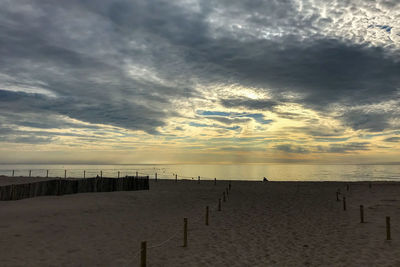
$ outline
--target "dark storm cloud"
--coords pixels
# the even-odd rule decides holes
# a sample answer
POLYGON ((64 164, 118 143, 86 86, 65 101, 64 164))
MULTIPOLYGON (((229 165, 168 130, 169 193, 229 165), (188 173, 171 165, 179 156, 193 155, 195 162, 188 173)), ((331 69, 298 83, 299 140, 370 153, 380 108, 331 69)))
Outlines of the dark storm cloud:
MULTIPOLYGON (((0 2, 0 86, 18 86, 35 85, 54 94, 53 98, 45 95, 0 91, 1 112, 21 114, 26 113, 57 114, 90 123, 110 125, 155 134, 171 117, 179 115, 172 102, 179 100, 205 97, 196 89, 196 84, 235 83, 264 90, 273 97, 268 100, 225 97, 218 100, 224 107, 274 111, 278 103, 295 102, 320 112, 329 112, 334 105, 348 106, 367 105, 398 98, 400 83, 400 61, 396 61, 392 54, 379 47, 323 37, 315 25, 332 23, 329 19, 323 21, 317 16, 306 17, 298 14, 293 1, 202 1, 195 5, 171 1, 94 1, 80 0, 55 2, 37 1, 0 2), (281 33, 269 38, 259 38, 263 26, 281 33), (241 31, 234 23, 234 18, 246 18, 242 21, 250 27, 241 31), (217 11, 221 15, 215 20, 228 27, 213 25, 210 19, 217 11), (301 96, 294 100, 287 96, 293 93, 301 96)), ((380 131, 389 127, 389 117, 399 115, 379 112, 365 114, 349 111, 338 117, 349 127, 371 131, 380 131)), ((16 124, 45 128, 46 124, 39 121, 15 121, 16 124)), ((392 25, 380 25, 381 29, 393 31, 392 25)))
MULTIPOLYGON (((86 122, 102 124, 108 124, 119 127, 124 127, 130 129, 141 129, 151 133, 155 133, 154 129, 165 124, 161 119, 165 114, 152 110, 147 107, 133 103, 122 102, 116 105, 106 102, 84 101, 73 98, 52 98, 37 94, 18 93, 0 90, 0 110, 3 112, 9 112, 9 110, 17 109, 21 112, 29 113, 34 112, 52 113, 64 115, 81 120, 86 122)), ((46 124, 43 125, 36 123, 35 127, 43 126, 49 128, 50 126, 46 124)), ((20 122, 19 124, 25 124, 20 122)))
POLYGON ((364 129, 373 132, 379 132, 384 130, 390 127, 389 120, 394 115, 387 112, 386 113, 382 112, 373 112, 357 110, 347 112, 343 115, 342 120, 349 126, 356 130, 364 129))
POLYGON ((279 104, 275 101, 271 100, 264 100, 245 98, 232 98, 228 99, 221 99, 221 104, 225 107, 229 108, 236 107, 241 107, 252 110, 270 110, 274 108, 274 107, 279 104))

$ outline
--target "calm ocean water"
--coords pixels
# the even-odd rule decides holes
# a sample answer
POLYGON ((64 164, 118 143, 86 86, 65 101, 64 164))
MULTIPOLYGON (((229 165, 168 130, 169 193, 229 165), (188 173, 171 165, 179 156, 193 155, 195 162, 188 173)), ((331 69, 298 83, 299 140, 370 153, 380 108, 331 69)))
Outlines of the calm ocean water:
POLYGON ((84 169, 86 172, 86 177, 93 177, 103 172, 103 177, 117 177, 119 170, 121 176, 130 175, 135 175, 137 171, 141 175, 150 175, 150 178, 154 178, 154 174, 157 172, 159 178, 173 179, 176 173, 179 179, 183 178, 188 179, 195 179, 200 176, 204 179, 213 179, 215 178, 223 180, 261 180, 264 176, 273 181, 365 181, 369 180, 390 181, 400 181, 400 165, 305 165, 283 164, 238 164, 236 165, 0 165, 0 175, 6 175, 11 176, 13 169, 15 172, 15 176, 28 176, 31 169, 33 176, 46 176, 46 171, 49 170, 49 176, 54 177, 64 177, 64 170, 67 170, 67 177, 72 177, 79 178, 83 177, 84 169))

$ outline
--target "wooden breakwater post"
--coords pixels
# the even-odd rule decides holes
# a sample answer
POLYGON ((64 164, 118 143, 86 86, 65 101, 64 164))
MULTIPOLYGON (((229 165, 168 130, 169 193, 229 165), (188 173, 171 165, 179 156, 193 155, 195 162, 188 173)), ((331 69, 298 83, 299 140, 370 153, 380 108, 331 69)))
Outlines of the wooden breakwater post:
POLYGON ((229 193, 228 188, 226 188, 226 194, 228 198, 229 193))
POLYGON ((29 177, 31 177, 31 170, 29 170, 29 177))
POLYGON ((198 184, 200 184, 200 176, 198 176, 198 184))
POLYGON ((219 198, 218 201, 218 211, 221 211, 221 198, 219 198))
POLYGON ((84 169, 83 178, 86 178, 86 171, 84 169))
POLYGON ((216 178, 214 178, 214 185, 216 185, 216 178))
POLYGON ((49 170, 46 170, 46 178, 48 178, 49 172, 49 170))
POLYGON ((117 178, 120 178, 120 171, 118 171, 117 178))
POLYGON ((142 241, 141 244, 141 255, 140 262, 141 262, 140 266, 142 267, 146 267, 147 257, 147 243, 146 241, 142 241))
POLYGON ((157 173, 155 173, 155 182, 157 182, 157 173))
POLYGON ((346 211, 346 197, 343 197, 343 210, 346 211))
POLYGON ((184 227, 183 231, 184 229, 183 242, 183 247, 187 247, 188 243, 188 237, 187 233, 188 219, 186 218, 184 218, 184 227))
POLYGON ((12 170, 12 177, 14 177, 14 170, 12 170))
POLYGON ((390 223, 390 218, 388 215, 386 218, 386 235, 387 239, 386 237, 387 240, 391 240, 391 231, 390 226, 391 228, 390 223))
POLYGON ((103 178, 103 173, 101 169, 100 174, 100 178, 103 178))
POLYGON ((209 206, 206 206, 206 210, 205 221, 205 225, 207 225, 208 227, 209 223, 209 206))
POLYGON ((360 205, 360 223, 364 223, 364 209, 363 205, 360 205))
POLYGON ((340 201, 339 196, 340 193, 337 191, 336 194, 336 200, 339 201, 340 201))
POLYGON ((64 174, 64 178, 68 177, 67 176, 67 170, 65 170, 64 174))
POLYGON ((138 178, 138 171, 136 171, 136 178, 138 178))
POLYGON ((175 182, 177 182, 177 174, 175 174, 175 182))

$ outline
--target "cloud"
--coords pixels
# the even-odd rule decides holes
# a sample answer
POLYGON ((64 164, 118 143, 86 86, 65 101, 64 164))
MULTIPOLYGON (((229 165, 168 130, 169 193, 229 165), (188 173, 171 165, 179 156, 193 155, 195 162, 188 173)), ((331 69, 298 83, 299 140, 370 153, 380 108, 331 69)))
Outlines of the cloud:
MULTIPOLYGON (((371 146, 360 142, 333 144, 322 147, 320 151, 309 143, 301 147, 290 144, 292 140, 284 130, 292 129, 290 134, 305 135, 316 141, 337 143, 346 141, 351 131, 378 133, 399 128, 400 40, 399 2, 395 0, 348 1, 298 0, 294 1, 212 0, 169 1, 159 0, 137 1, 119 0, 44 2, 40 0, 6 1, 0 2, 0 118, 5 142, 35 135, 44 142, 58 142, 55 130, 81 138, 90 138, 81 135, 85 128, 94 140, 101 140, 94 131, 101 132, 111 128, 117 131, 128 131, 131 135, 144 133, 157 139, 177 131, 183 136, 188 132, 201 137, 202 129, 213 128, 217 135, 228 131, 232 134, 270 136, 282 133, 275 149, 292 153, 330 152, 335 153, 367 150, 371 146), (238 126, 252 121, 258 125, 254 129, 238 126)), ((40 143, 39 139, 31 139, 32 143, 40 143)))
POLYGON ((389 142, 400 142, 400 137, 390 137, 385 139, 382 141, 389 142))
POLYGON ((224 107, 231 108, 235 108, 240 107, 252 110, 269 110, 273 108, 278 104, 276 101, 268 100, 251 99, 247 98, 232 98, 230 99, 221 99, 221 103, 224 107))
POLYGON ((289 153, 298 153, 303 154, 310 153, 310 150, 301 146, 298 146, 290 144, 282 144, 274 146, 275 149, 281 151, 289 153))

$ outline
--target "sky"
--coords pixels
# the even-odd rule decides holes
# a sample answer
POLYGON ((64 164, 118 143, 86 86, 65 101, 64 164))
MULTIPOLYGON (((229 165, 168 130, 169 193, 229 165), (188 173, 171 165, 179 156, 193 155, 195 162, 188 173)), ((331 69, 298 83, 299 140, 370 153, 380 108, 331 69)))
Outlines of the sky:
POLYGON ((178 0, 128 0, 124 1, 90 0, 51 1, 45 0, 1 0, 0 5, 0 163, 80 163, 84 164, 247 163, 362 164, 400 162, 400 2, 396 0, 178 0))

